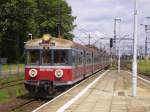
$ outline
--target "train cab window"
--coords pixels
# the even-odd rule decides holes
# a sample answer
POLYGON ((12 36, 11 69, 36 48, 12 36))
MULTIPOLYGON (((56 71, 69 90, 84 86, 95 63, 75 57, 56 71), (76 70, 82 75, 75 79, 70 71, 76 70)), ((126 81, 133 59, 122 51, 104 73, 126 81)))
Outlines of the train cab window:
POLYGON ((40 63, 40 51, 38 50, 31 50, 27 51, 27 64, 30 65, 39 65, 40 63))
POLYGON ((68 65, 69 63, 69 51, 67 50, 54 50, 54 59, 53 64, 56 65, 68 65))
POLYGON ((51 54, 50 50, 43 50, 42 55, 42 64, 46 65, 51 64, 51 54))

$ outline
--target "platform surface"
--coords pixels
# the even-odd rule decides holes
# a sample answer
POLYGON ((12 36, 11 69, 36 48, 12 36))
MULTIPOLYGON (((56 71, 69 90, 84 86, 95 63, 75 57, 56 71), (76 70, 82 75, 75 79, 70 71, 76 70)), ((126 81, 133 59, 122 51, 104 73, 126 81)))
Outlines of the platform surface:
MULTIPOLYGON (((117 71, 112 70, 110 71, 109 71, 102 77, 93 85, 81 96, 78 99, 65 109, 65 112, 150 112, 150 84, 147 83, 139 79, 138 82, 137 92, 137 96, 136 97, 132 97, 131 92, 131 74, 125 71, 121 71, 119 74, 117 71)), ((36 112, 52 112, 61 111, 63 107, 65 107, 69 101, 70 101, 84 89, 90 83, 98 77, 99 77, 100 73, 93 77, 93 79, 90 79, 86 81, 69 92, 63 95, 57 99, 49 103, 45 106, 37 110, 36 112)))

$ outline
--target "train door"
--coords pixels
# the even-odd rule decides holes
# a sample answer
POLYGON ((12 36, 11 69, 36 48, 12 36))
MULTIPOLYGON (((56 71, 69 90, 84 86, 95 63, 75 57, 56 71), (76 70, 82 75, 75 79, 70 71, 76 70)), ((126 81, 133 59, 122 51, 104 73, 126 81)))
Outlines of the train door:
POLYGON ((76 78, 77 78, 78 72, 78 54, 76 50, 74 48, 72 51, 72 56, 73 70, 73 79, 76 78))
POLYGON ((84 68, 83 63, 83 50, 81 49, 80 48, 77 52, 77 63, 78 67, 77 65, 78 78, 79 78, 83 77, 81 78, 85 77, 83 76, 84 72, 83 66, 84 68))
POLYGON ((85 51, 85 76, 87 76, 88 72, 88 68, 87 70, 88 64, 88 53, 89 52, 85 51))

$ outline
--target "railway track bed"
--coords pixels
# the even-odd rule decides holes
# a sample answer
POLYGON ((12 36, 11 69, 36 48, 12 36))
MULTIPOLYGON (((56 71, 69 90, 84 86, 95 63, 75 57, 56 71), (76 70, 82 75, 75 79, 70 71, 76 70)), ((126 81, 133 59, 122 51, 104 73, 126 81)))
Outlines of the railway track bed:
MULTIPOLYGON (((9 101, 7 103, 3 103, 1 104, 0 102, 0 112, 30 112, 34 109, 35 109, 41 105, 54 98, 59 95, 65 91, 69 89, 70 88, 63 88, 65 89, 61 89, 61 91, 55 93, 54 96, 50 97, 49 99, 43 98, 37 98, 30 95, 28 93, 19 97, 13 98, 9 101)), ((2 89, 8 89, 8 87, 13 86, 15 86, 15 83, 14 85, 10 85, 5 88, 2 89)))
POLYGON ((15 82, 14 81, 10 83, 1 84, 0 87, 0 89, 4 89, 9 87, 16 86, 22 84, 24 84, 24 81, 23 80, 19 80, 15 82))
POLYGON ((0 104, 0 112, 25 112, 23 111, 27 112, 31 112, 32 109, 37 107, 41 105, 47 101, 46 99, 40 99, 34 98, 30 96, 27 94, 25 95, 24 96, 12 99, 10 102, 2 104, 0 104))
POLYGON ((54 96, 48 99, 43 98, 39 98, 31 97, 32 96, 28 97, 24 97, 28 99, 24 100, 24 99, 19 103, 18 103, 11 108, 11 111, 14 112, 30 112, 43 104, 50 100, 51 100, 61 94, 63 92, 57 92, 54 96))
MULTIPOLYGON (((46 99, 40 98, 36 98, 32 96, 31 96, 28 94, 24 95, 20 97, 18 97, 14 99, 10 102, 6 104, 7 103, 3 104, 0 104, 0 112, 2 111, 3 112, 30 112, 40 106, 48 101, 52 100, 53 99, 63 93, 69 89, 71 89, 71 87, 66 87, 68 88, 59 89, 59 91, 56 91, 56 92, 52 98, 46 99)), ((88 77, 87 79, 89 80, 88 77)))

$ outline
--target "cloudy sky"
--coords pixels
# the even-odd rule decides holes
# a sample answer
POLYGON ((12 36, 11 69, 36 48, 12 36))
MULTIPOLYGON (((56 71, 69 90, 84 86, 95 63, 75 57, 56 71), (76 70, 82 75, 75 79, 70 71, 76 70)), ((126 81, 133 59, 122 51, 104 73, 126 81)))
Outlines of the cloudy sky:
MULTIPOLYGON (((129 34, 131 35, 133 32, 133 18, 134 0, 66 0, 72 8, 73 11, 73 15, 77 17, 75 24, 77 24, 77 28, 74 30, 74 34, 81 39, 86 43, 89 42, 85 38, 86 35, 83 32, 89 33, 90 32, 93 38, 92 41, 97 40, 94 38, 98 38, 98 36, 105 37, 112 37, 113 35, 114 20, 115 18, 119 18, 122 20, 121 23, 121 36, 129 34)), ((144 40, 144 34, 144 27, 139 24, 144 24, 149 23, 150 25, 150 20, 146 19, 147 16, 150 16, 150 0, 137 0, 138 2, 138 12, 139 36, 140 40, 142 37, 144 40)), ((79 41, 79 39, 75 39, 75 41, 79 41)))

